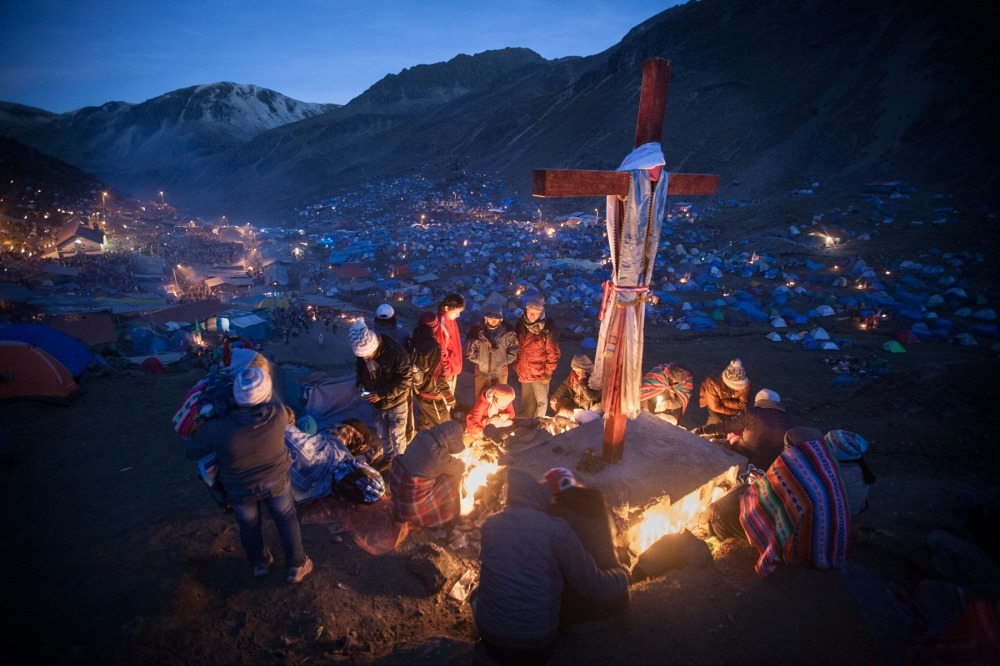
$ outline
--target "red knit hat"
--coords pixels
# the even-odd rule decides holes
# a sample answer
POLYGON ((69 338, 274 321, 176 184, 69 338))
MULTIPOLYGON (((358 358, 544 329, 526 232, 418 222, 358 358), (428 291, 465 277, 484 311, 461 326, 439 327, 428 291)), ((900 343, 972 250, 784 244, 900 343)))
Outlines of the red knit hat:
POLYGON ((562 491, 578 485, 572 472, 568 468, 557 467, 548 470, 543 476, 543 480, 549 484, 553 495, 557 494, 562 491))

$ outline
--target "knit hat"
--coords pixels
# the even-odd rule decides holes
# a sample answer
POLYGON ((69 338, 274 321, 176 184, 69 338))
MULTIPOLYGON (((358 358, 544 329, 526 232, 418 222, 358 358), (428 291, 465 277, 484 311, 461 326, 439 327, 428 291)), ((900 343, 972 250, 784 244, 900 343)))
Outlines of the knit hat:
POLYGON ((860 459, 864 453, 866 453, 869 447, 869 443, 861 436, 853 432, 844 430, 833 430, 825 434, 822 439, 830 446, 832 452, 839 461, 848 461, 860 459))
POLYGON ((749 381, 745 370, 740 359, 732 359, 722 374, 723 382, 730 388, 734 390, 741 390, 749 387, 749 381))
POLYGON ((491 305, 486 307, 484 314, 484 317, 489 318, 503 319, 503 311, 501 307, 496 305, 491 305))
POLYGON ((436 331, 440 325, 440 321, 436 313, 427 311, 421 314, 418 319, 418 325, 426 326, 436 331))
POLYGON ((754 406, 757 407, 771 409, 776 409, 781 411, 785 411, 779 395, 774 391, 766 388, 759 391, 756 395, 754 401, 754 406))
POLYGON ((545 482, 549 484, 551 490, 554 496, 564 490, 578 485, 573 474, 569 469, 561 467, 549 469, 542 477, 545 482))
POLYGON ((238 374, 233 385, 233 393, 235 402, 242 406, 251 406, 266 402, 272 397, 272 382, 269 374, 258 368, 247 368, 238 374))
POLYGON ((582 355, 575 355, 571 362, 571 369, 587 373, 593 372, 594 368, 594 364, 588 356, 580 354, 582 355))
POLYGON ((514 399, 515 395, 514 389, 510 386, 506 384, 498 384, 487 390, 491 393, 489 397, 495 401, 498 406, 506 408, 514 399))
POLYGON ((296 425, 299 430, 307 434, 312 435, 317 434, 318 429, 318 425, 315 419, 312 416, 306 415, 299 419, 296 425))
POLYGON ((393 307, 388 304, 382 304, 377 308, 376 313, 376 319, 390 319, 395 316, 395 312, 393 307))
POLYGON ((785 432, 784 439, 784 448, 788 449, 803 442, 812 441, 823 439, 823 435, 821 431, 815 428, 807 427, 793 427, 785 432))
POLYGON ((544 311, 544 304, 545 306, 544 298, 540 296, 533 296, 528 299, 526 303, 525 308, 532 308, 544 311))
POLYGON ((368 329, 363 318, 359 318, 352 326, 349 331, 349 337, 354 354, 358 357, 363 358, 369 357, 377 351, 379 343, 377 335, 368 329))

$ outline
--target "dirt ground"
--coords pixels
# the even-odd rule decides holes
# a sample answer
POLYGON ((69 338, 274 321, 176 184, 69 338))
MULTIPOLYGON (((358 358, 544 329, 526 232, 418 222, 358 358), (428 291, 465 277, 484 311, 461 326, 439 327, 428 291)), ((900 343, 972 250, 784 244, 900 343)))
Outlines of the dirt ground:
MULTIPOLYGON (((204 371, 179 364, 163 376, 117 371, 85 375, 80 397, 67 407, 28 402, 0 405, 0 422, 9 431, 0 480, 6 628, 0 653, 5 663, 125 664, 366 663, 490 663, 478 647, 469 606, 447 595, 459 574, 476 566, 475 550, 450 548, 453 535, 417 529, 393 552, 371 556, 346 533, 336 535, 324 524, 305 524, 302 536, 316 571, 299 586, 286 585, 280 564, 268 578, 253 579, 239 544, 235 521, 216 507, 185 457, 170 421, 185 393, 204 371), (427 573, 428 554, 451 565, 444 582, 427 573)), ((869 460, 877 475, 868 516, 854 531, 844 571, 820 571, 785 565, 764 581, 754 575, 755 550, 732 540, 719 545, 708 568, 683 568, 633 586, 628 625, 560 640, 551 663, 903 663, 917 644, 920 626, 912 611, 912 593, 919 580, 943 578, 926 539, 938 529, 970 542, 975 538, 958 506, 963 493, 984 493, 996 486, 1000 360, 988 343, 968 348, 937 342, 909 346, 905 354, 890 354, 880 349, 892 331, 861 332, 832 317, 826 329, 852 345, 837 351, 805 351, 799 345, 770 343, 755 326, 697 335, 662 327, 648 328, 644 368, 669 360, 689 368, 698 382, 733 358, 742 358, 754 387, 776 389, 801 425, 858 431, 872 443, 869 460), (886 361, 888 373, 847 388, 831 388, 833 361, 886 361)), ((277 364, 294 363, 335 377, 353 369, 343 327, 320 348, 314 335, 269 343, 263 352, 277 364)), ((707 415, 694 401, 680 425, 699 426, 707 415)), ((565 335, 562 377, 580 339, 565 335)), ((264 529, 272 551, 282 552, 271 524, 264 529)))

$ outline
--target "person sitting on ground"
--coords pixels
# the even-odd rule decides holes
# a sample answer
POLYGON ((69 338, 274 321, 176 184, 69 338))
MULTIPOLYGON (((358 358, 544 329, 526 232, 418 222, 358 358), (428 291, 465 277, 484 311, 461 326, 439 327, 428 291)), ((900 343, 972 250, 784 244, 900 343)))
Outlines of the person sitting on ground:
POLYGON ((641 381, 640 392, 641 406, 643 410, 654 414, 676 425, 686 410, 693 391, 692 374, 686 370, 675 364, 664 363, 656 366, 644 375, 641 381))
POLYGON ((876 477, 863 456, 868 450, 869 444, 865 438, 853 432, 845 430, 831 430, 822 437, 834 453, 838 461, 841 475, 846 489, 849 505, 850 515, 855 518, 866 508, 870 485, 874 484, 876 477))
POLYGON ((284 443, 284 427, 294 418, 294 414, 273 396, 270 375, 259 368, 246 368, 236 376, 233 385, 233 396, 236 406, 225 417, 208 420, 186 441, 185 454, 188 459, 198 460, 214 452, 217 458, 217 473, 238 524, 241 544, 256 577, 267 576, 274 559, 263 540, 261 505, 266 506, 276 526, 284 550, 289 583, 299 583, 313 570, 313 563, 304 551, 289 471, 291 463, 289 453, 284 443))
POLYGON ((850 524, 849 505, 840 471, 831 447, 822 439, 811 439, 806 441, 792 441, 763 475, 752 482, 740 498, 740 522, 750 542, 761 554, 754 568, 761 578, 770 575, 779 563, 793 564, 797 563, 808 564, 817 569, 841 568, 845 564, 850 524))
POLYGON ((483 435, 493 439, 512 428, 515 415, 513 404, 515 393, 513 388, 505 384, 500 384, 486 389, 477 399, 475 404, 466 417, 466 431, 471 435, 483 435))
POLYGON ((392 497, 394 516, 398 522, 407 522, 416 526, 432 528, 446 526, 456 520, 460 515, 461 492, 465 463, 454 456, 465 449, 461 423, 449 421, 419 432, 409 444, 404 452, 394 459, 390 469, 389 484, 392 497))
MULTIPOLYGON (((617 555, 616 540, 617 533, 604 493, 596 488, 588 488, 581 485, 570 470, 563 468, 552 468, 541 477, 550 487, 553 497, 548 513, 567 521, 588 553, 593 557, 598 567, 602 569, 611 569, 624 566, 617 555)), ((599 603, 583 599, 570 584, 564 590, 560 615, 562 624, 572 626, 576 631, 601 626, 609 619, 619 616, 629 608, 629 598, 625 596, 608 603, 599 603)))
POLYGON ((568 376, 553 393, 549 401, 549 405, 557 416, 564 416, 572 419, 576 410, 601 411, 601 404, 602 396, 601 389, 594 389, 590 387, 589 382, 594 369, 594 365, 590 358, 585 355, 575 355, 571 362, 571 370, 568 376))
POLYGON ((726 445, 729 449, 746 457, 750 463, 759 468, 765 470, 771 465, 784 448, 784 434, 795 425, 793 418, 787 414, 779 396, 774 390, 763 389, 755 395, 754 406, 731 417, 722 422, 703 426, 691 430, 695 434, 711 437, 727 436, 726 445))
POLYGON ((708 409, 708 417, 706 425, 719 423, 747 408, 749 404, 750 394, 750 382, 740 359, 733 359, 723 371, 704 380, 700 387, 700 396, 699 405, 708 409))
POLYGON ((600 569, 568 523, 547 513, 551 502, 551 492, 547 484, 536 481, 528 472, 511 467, 507 471, 505 508, 487 519, 481 527, 480 580, 472 599, 474 621, 484 647, 502 663, 542 663, 552 652, 559 631, 561 599, 566 585, 571 586, 586 602, 609 603, 629 596, 629 575, 623 568, 600 569))

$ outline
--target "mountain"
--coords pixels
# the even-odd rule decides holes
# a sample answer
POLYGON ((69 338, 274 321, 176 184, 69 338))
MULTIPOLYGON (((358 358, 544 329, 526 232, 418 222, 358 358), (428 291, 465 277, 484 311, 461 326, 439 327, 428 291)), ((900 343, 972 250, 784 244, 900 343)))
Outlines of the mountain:
POLYGON ((122 189, 149 196, 178 182, 181 174, 190 169, 210 171, 224 168, 225 156, 262 132, 327 112, 338 105, 305 103, 257 86, 224 82, 181 89, 135 105, 122 102, 110 102, 98 107, 88 107, 63 114, 54 114, 18 105, 0 103, 0 125, 2 133, 98 176, 122 189))
POLYGON ((763 198, 818 181, 826 187, 854 190, 867 180, 903 180, 941 190, 982 194, 997 191, 997 175, 982 167, 996 162, 999 134, 994 129, 999 79, 990 72, 989 49, 998 9, 992 5, 970 8, 966 3, 914 0, 874 3, 864 0, 700 0, 667 10, 631 30, 617 45, 598 55, 548 61, 526 49, 504 49, 411 68, 384 78, 349 104, 252 134, 227 130, 225 114, 202 113, 190 121, 170 95, 148 102, 144 114, 114 104, 46 119, 42 112, 29 137, 23 115, 16 126, 0 114, 0 131, 89 170, 126 189, 170 187, 175 202, 207 215, 226 214, 259 221, 290 220, 292 209, 378 178, 415 175, 439 179, 503 178, 507 193, 528 200, 532 168, 614 168, 632 148, 643 60, 656 55, 673 61, 663 143, 670 170, 720 174, 720 195, 727 198, 763 198), (117 119, 113 137, 89 128, 105 117, 117 119), (192 122, 199 131, 181 132, 192 122))

